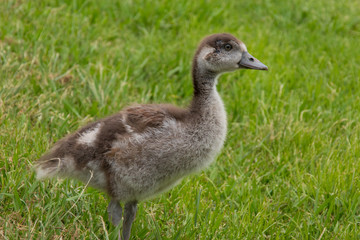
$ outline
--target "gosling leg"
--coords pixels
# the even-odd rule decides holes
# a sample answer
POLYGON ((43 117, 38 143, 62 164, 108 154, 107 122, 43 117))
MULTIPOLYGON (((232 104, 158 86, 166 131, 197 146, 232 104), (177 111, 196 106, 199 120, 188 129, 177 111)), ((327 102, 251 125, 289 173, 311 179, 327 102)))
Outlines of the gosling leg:
POLYGON ((109 220, 112 224, 116 226, 119 225, 120 222, 122 217, 122 208, 119 202, 113 199, 112 198, 109 204, 107 209, 109 220))
POLYGON ((127 202, 125 205, 124 213, 123 232, 122 237, 123 235, 123 240, 129 240, 131 231, 131 227, 136 215, 137 209, 137 202, 135 201, 131 202, 127 202))

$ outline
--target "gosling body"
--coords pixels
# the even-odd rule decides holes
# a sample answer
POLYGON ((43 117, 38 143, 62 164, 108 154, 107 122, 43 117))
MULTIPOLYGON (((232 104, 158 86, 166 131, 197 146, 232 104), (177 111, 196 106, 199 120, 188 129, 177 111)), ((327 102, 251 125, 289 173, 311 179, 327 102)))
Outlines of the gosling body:
POLYGON ((108 209, 109 217, 113 224, 118 225, 122 218, 122 208, 120 202, 125 203, 125 207, 123 227, 123 239, 129 240, 131 225, 135 217, 137 203, 169 189, 185 176, 205 168, 214 160, 223 147, 227 130, 226 114, 223 103, 216 89, 217 79, 221 73, 244 68, 267 70, 267 67, 249 54, 244 44, 230 34, 214 34, 204 39, 200 44, 194 56, 192 74, 194 90, 194 96, 188 108, 183 109, 167 104, 147 104, 131 106, 114 115, 90 124, 57 142, 51 150, 37 161, 36 169, 38 178, 43 178, 56 176, 76 178, 104 191, 109 195, 111 199, 108 209))

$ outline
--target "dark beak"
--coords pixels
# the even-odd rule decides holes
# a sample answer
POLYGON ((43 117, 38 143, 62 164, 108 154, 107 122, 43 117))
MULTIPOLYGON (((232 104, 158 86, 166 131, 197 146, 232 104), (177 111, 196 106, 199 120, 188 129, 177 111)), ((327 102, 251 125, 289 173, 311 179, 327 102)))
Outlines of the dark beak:
POLYGON ((250 69, 261 70, 268 70, 268 67, 259 61, 259 60, 255 58, 250 54, 248 52, 244 52, 240 61, 238 64, 240 68, 250 69))

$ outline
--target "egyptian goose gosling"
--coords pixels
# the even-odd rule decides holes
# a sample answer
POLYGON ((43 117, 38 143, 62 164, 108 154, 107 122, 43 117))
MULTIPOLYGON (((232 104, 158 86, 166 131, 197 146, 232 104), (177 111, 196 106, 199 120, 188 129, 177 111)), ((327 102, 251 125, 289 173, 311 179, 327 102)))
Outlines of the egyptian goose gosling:
POLYGON ((202 40, 193 59, 192 73, 194 92, 193 98, 189 107, 185 109, 166 104, 151 104, 131 106, 114 115, 97 121, 88 125, 58 141, 49 152, 40 158, 35 166, 38 179, 55 176, 76 178, 106 192, 111 198, 107 211, 111 222, 116 226, 120 223, 122 216, 122 208, 120 203, 125 203, 122 238, 128 240, 137 209, 137 203, 169 189, 185 176, 204 168, 212 162, 223 146, 227 130, 227 124, 226 113, 221 99, 216 89, 217 78, 222 73, 244 68, 248 69, 267 70, 266 66, 248 53, 245 44, 228 33, 211 35, 202 40))

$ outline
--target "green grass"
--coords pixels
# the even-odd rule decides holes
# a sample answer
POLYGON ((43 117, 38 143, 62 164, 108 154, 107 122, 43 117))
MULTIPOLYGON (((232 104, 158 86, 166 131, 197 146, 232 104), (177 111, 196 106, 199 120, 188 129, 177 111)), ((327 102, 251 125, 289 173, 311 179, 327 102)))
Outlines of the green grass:
POLYGON ((360 239, 360 1, 319 0, 193 1, 97 1, 93 0, 83 1, 1 1, 0 11, 0 239, 113 239, 117 231, 107 220, 106 209, 108 200, 106 195, 75 181, 69 180, 36 181, 31 165, 57 140, 86 123, 113 113, 134 102, 168 102, 185 107, 193 94, 190 77, 191 59, 198 42, 206 35, 217 32, 230 32, 247 44, 249 52, 269 66, 270 72, 244 70, 222 76, 217 86, 227 108, 229 132, 224 149, 212 166, 200 174, 188 177, 172 190, 152 200, 141 203, 132 231, 132 239, 360 239))

